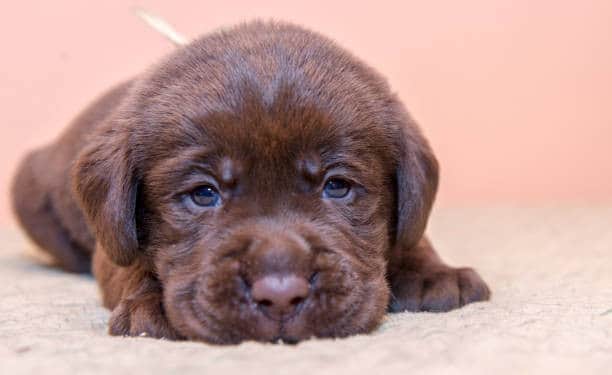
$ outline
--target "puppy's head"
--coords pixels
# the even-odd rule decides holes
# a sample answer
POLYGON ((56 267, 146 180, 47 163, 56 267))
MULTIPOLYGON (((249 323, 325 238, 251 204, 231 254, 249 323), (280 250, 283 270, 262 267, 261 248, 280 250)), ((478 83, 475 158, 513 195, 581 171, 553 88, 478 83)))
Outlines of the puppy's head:
POLYGON ((378 324, 387 308, 389 293, 385 275, 388 256, 394 246, 410 247, 421 238, 437 186, 437 165, 425 140, 379 75, 323 37, 293 26, 253 23, 200 39, 174 54, 134 83, 129 95, 81 155, 75 169, 75 188, 100 246, 117 265, 146 264, 157 274, 163 288, 165 312, 171 324, 185 337, 219 343, 235 343, 245 340, 301 340, 312 336, 335 337, 370 331, 378 324))

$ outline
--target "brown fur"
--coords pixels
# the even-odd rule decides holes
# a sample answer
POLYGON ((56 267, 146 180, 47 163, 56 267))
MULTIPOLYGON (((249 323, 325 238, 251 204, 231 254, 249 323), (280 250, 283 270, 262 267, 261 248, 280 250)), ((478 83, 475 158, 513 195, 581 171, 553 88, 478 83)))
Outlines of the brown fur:
POLYGON ((110 334, 190 339, 225 344, 249 340, 270 341, 280 338, 293 342, 313 337, 336 337, 372 331, 387 311, 444 311, 490 297, 487 286, 473 270, 446 267, 423 235, 437 187, 438 165, 429 146, 382 76, 322 36, 291 25, 254 22, 203 37, 177 51, 144 74, 110 91, 91 105, 54 144, 30 154, 20 168, 14 184, 14 204, 17 215, 29 235, 65 269, 76 272, 88 271, 93 254, 93 270, 102 292, 104 305, 112 310, 110 334), (249 292, 250 282, 273 272, 290 273, 310 280, 312 291, 296 316, 283 321, 270 320, 253 302, 249 292), (217 185, 224 201, 219 207, 202 209, 189 203, 189 191, 204 183, 217 185), (321 197, 322 185, 331 174, 353 182, 349 199, 328 199, 321 197))

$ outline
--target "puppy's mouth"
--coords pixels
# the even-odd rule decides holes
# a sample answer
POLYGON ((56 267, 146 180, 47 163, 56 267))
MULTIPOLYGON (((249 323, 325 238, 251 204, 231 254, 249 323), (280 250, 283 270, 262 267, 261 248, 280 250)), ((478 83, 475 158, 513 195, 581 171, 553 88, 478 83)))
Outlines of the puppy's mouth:
POLYGON ((301 341, 300 339, 287 336, 281 334, 270 341, 270 343, 275 344, 281 344, 296 345, 301 341))
MULTIPOLYGON (((300 337, 293 335, 289 333, 288 325, 294 324, 300 326, 299 322, 296 322, 290 319, 286 321, 275 322, 276 330, 273 330, 271 338, 268 340, 259 340, 262 341, 266 341, 273 344, 282 344, 297 345, 299 342, 307 340, 310 337, 300 337)), ((302 329, 305 327, 301 327, 302 329)))

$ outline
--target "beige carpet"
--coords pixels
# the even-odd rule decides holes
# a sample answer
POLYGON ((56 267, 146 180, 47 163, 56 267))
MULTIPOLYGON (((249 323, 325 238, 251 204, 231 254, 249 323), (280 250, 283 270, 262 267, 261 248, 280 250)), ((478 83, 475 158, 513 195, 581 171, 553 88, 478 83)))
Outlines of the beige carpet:
POLYGON ((612 207, 574 208, 521 209, 515 208, 438 210, 432 219, 429 231, 444 258, 456 265, 472 265, 480 271, 493 290, 493 300, 444 314, 408 313, 390 316, 374 334, 339 340, 315 340, 292 346, 247 343, 233 347, 216 347, 198 343, 180 343, 141 338, 113 338, 105 334, 108 312, 100 307, 95 283, 91 278, 68 275, 46 267, 26 253, 30 247, 17 232, 6 230, 0 233, 0 374, 110 373, 115 374, 193 373, 204 374, 380 374, 449 373, 512 374, 523 373, 612 374, 612 207))

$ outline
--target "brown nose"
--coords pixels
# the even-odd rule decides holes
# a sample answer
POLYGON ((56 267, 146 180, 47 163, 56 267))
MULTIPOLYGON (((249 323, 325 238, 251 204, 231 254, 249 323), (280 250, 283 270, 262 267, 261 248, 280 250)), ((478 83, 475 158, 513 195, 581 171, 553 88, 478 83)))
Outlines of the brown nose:
POLYGON ((271 319, 280 320, 295 313, 300 304, 307 299, 310 291, 310 286, 308 281, 304 278, 292 274, 290 275, 266 275, 253 283, 251 292, 253 299, 261 310, 271 319))

